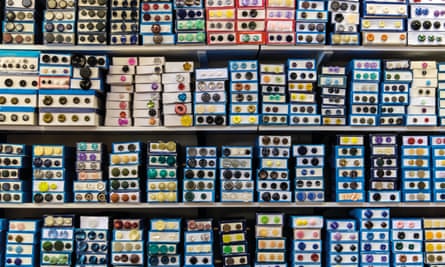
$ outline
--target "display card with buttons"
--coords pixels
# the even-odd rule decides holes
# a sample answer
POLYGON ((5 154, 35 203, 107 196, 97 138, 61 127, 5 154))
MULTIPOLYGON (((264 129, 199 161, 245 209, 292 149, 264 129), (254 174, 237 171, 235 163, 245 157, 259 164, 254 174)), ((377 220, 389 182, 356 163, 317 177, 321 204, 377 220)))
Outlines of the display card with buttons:
POLYGON ((223 146, 220 160, 222 164, 220 167, 220 182, 221 180, 220 199, 221 202, 254 202, 254 182, 252 178, 252 173, 253 151, 253 147, 249 146, 223 146))
POLYGON ((139 66, 136 66, 135 85, 135 92, 133 95, 133 112, 134 126, 157 126, 161 125, 161 100, 162 86, 160 83, 160 78, 164 70, 165 58, 163 57, 139 57, 139 66), (146 79, 147 76, 152 76, 154 80, 146 79))
POLYGON ((351 85, 352 89, 350 92, 350 110, 349 125, 354 126, 377 126, 379 118, 377 113, 379 102, 379 91, 378 91, 380 79, 380 60, 371 60, 361 59, 359 60, 354 60, 350 62, 349 70, 352 77, 351 85))
POLYGON ((408 110, 406 120, 406 126, 433 126, 437 125, 436 101, 437 97, 436 93, 438 85, 437 74, 437 65, 436 61, 411 61, 411 69, 413 78, 410 92, 408 110))
POLYGON ((288 125, 288 110, 289 106, 286 99, 286 81, 285 64, 260 64, 260 81, 262 106, 261 125, 288 125), (271 93, 267 91, 268 86, 274 89, 271 93))
POLYGON ((442 1, 410 1, 409 8, 410 12, 410 16, 407 23, 408 25, 408 45, 417 46, 432 46, 443 45, 444 39, 444 33, 445 31, 443 27, 444 17, 443 11, 445 6, 442 1))
POLYGON ((257 60, 241 60, 237 61, 229 61, 230 83, 229 82, 230 92, 230 103, 229 124, 232 126, 255 125, 259 125, 259 95, 258 74, 259 64, 257 60))
POLYGON ((402 149, 401 159, 402 181, 402 199, 406 202, 419 202, 426 201, 428 202, 432 200, 431 170, 431 149, 429 145, 429 140, 428 136, 403 136, 401 149, 402 149))
POLYGON ((255 236, 257 245, 255 253, 255 264, 282 264, 286 263, 287 256, 286 251, 286 242, 287 238, 284 234, 284 214, 280 213, 257 213, 256 215, 255 236))
POLYGON ((132 219, 127 218, 123 219, 114 219, 112 224, 113 226, 111 241, 111 254, 109 260, 112 266, 135 266, 139 267, 144 266, 146 257, 145 250, 144 235, 145 237, 145 227, 142 219, 132 219))
MULTIPOLYGON (((229 1, 211 1, 213 2, 210 6, 207 2, 205 7, 206 23, 207 44, 211 45, 230 44, 236 44, 238 40, 236 35, 238 30, 237 26, 237 17, 239 17, 237 13, 239 9, 235 9, 235 0, 229 1)), ((177 13, 181 12, 181 9, 177 13)))
MULTIPOLYGON (((273 44, 284 45, 295 44, 295 17, 296 1, 276 0, 267 1, 265 3, 265 14, 266 12, 265 21, 265 31, 266 37, 265 44, 273 44)), ((302 2, 301 0, 296 2, 302 2)))
POLYGON ((431 153, 432 165, 432 170, 431 174, 432 178, 431 182, 432 182, 432 194, 433 201, 437 202, 441 202, 445 201, 445 179, 444 181, 445 175, 445 136, 430 136, 431 153))
POLYGON ((274 136, 266 135, 264 136, 259 136, 257 143, 259 150, 268 152, 270 153, 262 153, 258 155, 259 163, 258 165, 256 186, 258 202, 292 202, 292 194, 290 186, 290 182, 288 162, 291 155, 290 151, 291 147, 291 136, 274 136))
MULTIPOLYGON (((141 1, 140 18, 140 32, 143 45, 171 45, 175 44, 175 33, 174 22, 176 22, 178 28, 188 28, 187 22, 179 23, 174 17, 173 3, 170 1, 154 2, 145 0, 141 1)), ((184 12, 185 16, 186 12, 184 12)))
POLYGON ((213 219, 191 219, 186 221, 186 226, 184 230, 184 257, 183 266, 187 267, 192 266, 198 266, 207 267, 214 266, 214 260, 213 245, 214 241, 213 234, 213 229, 212 227, 213 219), (199 234, 201 236, 198 240, 199 234))
POLYGON ((322 239, 321 232, 324 225, 324 219, 320 216, 290 216, 291 221, 290 226, 293 232, 292 237, 292 241, 290 257, 290 261, 294 265, 307 265, 315 267, 322 267, 322 239))
POLYGON ((0 166, 0 202, 9 203, 20 203, 29 202, 29 196, 31 195, 30 180, 25 178, 29 177, 31 171, 29 150, 27 146, 23 144, 0 144, 0 158, 2 163, 0 166))
POLYGON ((327 29, 328 15, 326 5, 328 4, 327 1, 313 1, 297 0, 296 19, 296 24, 295 28, 296 32, 296 44, 299 45, 301 44, 306 45, 322 45, 326 44, 326 35, 327 29))
MULTIPOLYGON (((289 102, 289 125, 299 126, 308 125, 321 125, 321 117, 319 111, 317 97, 317 66, 315 59, 288 59, 287 68, 288 73, 287 77, 288 81, 287 86, 289 102)), ((329 114, 334 110, 326 109, 324 113, 329 114)), ((273 87, 274 91, 277 87, 273 87)))
POLYGON ((360 6, 365 4, 366 1, 346 1, 328 0, 328 8, 330 15, 331 30, 330 37, 330 45, 359 45, 361 41, 359 29, 360 21, 360 6))
MULTIPOLYGON (((4 13, 5 15, 3 23, 3 36, 2 40, 3 44, 16 44, 21 45, 26 44, 26 45, 39 43, 41 35, 36 31, 37 25, 41 20, 40 13, 40 3, 42 2, 29 0, 19 1, 9 0, 11 1, 4 1, 4 13)), ((0 11, 2 11, 1 7, 0 11)))
MULTIPOLYGON (((76 30, 76 9, 77 5, 75 0, 46 0, 46 9, 44 14, 43 29, 43 43, 50 45, 74 45, 76 42, 75 36, 76 30)), ((82 29, 84 31, 92 29, 79 28, 79 33, 82 29)), ((79 27, 84 26, 82 23, 79 27)))
POLYGON ((362 202, 366 201, 365 190, 365 155, 364 136, 337 135, 337 145, 334 147, 335 151, 335 155, 333 165, 333 171, 335 171, 335 185, 333 188, 335 195, 335 202, 362 202))
POLYGON ((265 44, 267 41, 266 36, 265 36, 269 19, 266 16, 265 1, 257 0, 235 0, 236 10, 236 20, 237 42, 240 44, 265 44))
MULTIPOLYGON (((136 203, 141 202, 141 182, 143 178, 143 172, 141 172, 141 166, 144 161, 144 147, 142 142, 125 142, 123 143, 112 143, 112 153, 110 154, 109 177, 109 190, 110 198, 109 196, 110 203, 123 203, 127 202, 136 203)), ((160 157, 154 157, 150 156, 147 160, 153 163, 163 164, 160 157)))
MULTIPOLYGON (((138 66, 138 57, 113 57, 107 77, 107 82, 110 86, 110 91, 106 97, 106 110, 105 125, 110 126, 129 127, 133 125, 133 118, 131 112, 131 105, 134 92, 135 82, 136 66, 138 66)), ((155 79, 160 80, 156 76, 155 79)))
POLYGON ((36 125, 37 121, 37 114, 36 112, 39 83, 38 79, 39 69, 39 53, 32 51, 0 51, 0 79, 2 82, 0 85, 0 125, 36 125))
POLYGON ((357 229, 357 224, 355 220, 351 219, 326 219, 325 222, 327 251, 326 256, 326 262, 331 265, 336 265, 359 266, 360 262, 359 253, 360 243, 359 232, 357 229))
MULTIPOLYGON (((147 262, 149 267, 162 266, 171 266, 173 267, 186 266, 181 263, 181 257, 179 245, 181 242, 181 238, 182 220, 178 218, 167 219, 159 218, 150 220, 150 229, 148 232, 148 238, 147 243, 148 255, 147 262)), ((185 233, 184 238, 185 243, 189 242, 198 244, 201 242, 212 240, 212 237, 207 234, 208 233, 194 232, 185 233)))
MULTIPOLYGON (((106 216, 80 216, 80 227, 75 229, 74 238, 76 245, 76 267, 84 266, 86 265, 90 266, 103 267, 107 266, 110 262, 108 255, 110 242, 109 231, 109 218, 106 216)), ((114 244, 114 247, 121 248, 123 251, 124 245, 120 244, 114 244)))
POLYGON ((401 202, 400 189, 399 191, 400 186, 399 157, 399 148, 396 135, 389 135, 373 134, 369 136, 370 148, 370 160, 371 164, 370 169, 368 199, 369 202, 401 202))
MULTIPOLYGON (((222 158, 218 163, 217 150, 217 146, 207 146, 203 147, 187 146, 186 149, 186 162, 184 170, 183 191, 183 202, 215 202, 215 196, 216 172, 218 165, 221 167, 225 166, 222 158)), ((235 164, 235 160, 228 162, 229 168, 235 164)), ((241 163, 247 159, 240 159, 241 163)))
MULTIPOLYGON (((77 13, 77 45, 107 45, 109 36, 108 33, 109 22, 108 13, 109 15, 108 0, 78 0, 77 13)), ((125 18, 128 14, 125 10, 121 11, 112 10, 111 20, 117 20, 125 18)), ((112 0, 113 7, 116 1, 112 0)), ((116 2, 122 2, 121 0, 116 2)))
POLYGON ((72 183, 67 182, 71 177, 72 168, 69 163, 72 159, 71 148, 61 145, 56 145, 33 145, 32 150, 32 173, 33 182, 32 180, 33 203, 46 203, 50 204, 63 203, 71 201, 72 195, 72 183))
POLYGON ((360 259, 361 263, 372 264, 377 264, 380 266, 391 266, 390 261, 391 244, 390 235, 391 231, 390 216, 390 210, 385 208, 381 209, 375 208, 371 208, 367 209, 356 209, 351 211, 352 216, 355 217, 359 225, 360 235, 360 259))
POLYGON ((139 45, 139 26, 140 18, 139 14, 140 10, 139 6, 139 0, 112 0, 110 9, 111 13, 110 23, 111 27, 110 32, 110 45, 139 45))
POLYGON ((409 97, 411 85, 411 79, 400 80, 401 74, 410 73, 410 61, 406 60, 387 60, 383 62, 384 70, 382 80, 380 84, 380 96, 381 100, 379 110, 380 119, 379 124, 382 126, 398 126, 405 125, 406 114, 409 103, 409 97))
POLYGON ((326 65, 321 67, 321 73, 318 77, 318 86, 322 88, 321 98, 322 122, 323 125, 347 125, 346 100, 346 67, 335 65, 326 65))
POLYGON ((220 126, 227 125, 226 104, 227 103, 226 82, 228 79, 228 72, 227 68, 211 68, 201 69, 203 68, 195 70, 196 89, 194 93, 194 122, 195 126, 220 126))
MULTIPOLYGON (((73 183, 73 196, 74 202, 107 202, 108 196, 107 190, 106 173, 103 172, 106 162, 105 155, 105 147, 102 143, 92 142, 78 142, 76 145, 76 177, 73 183)), ((113 182, 111 186, 113 188, 113 182)))
MULTIPOLYGON (((392 218, 391 220, 392 242, 391 247, 393 262, 395 261, 399 262, 403 264, 407 263, 408 257, 413 260, 412 264, 422 265, 423 254, 424 248, 422 240, 418 238, 414 238, 414 234, 422 235, 422 231, 423 227, 422 219, 418 218, 392 218)), ((425 247, 427 252, 434 252, 436 249, 435 245, 441 243, 431 242, 425 242, 425 247)))
POLYGON ((214 11, 205 10, 202 0, 186 1, 188 0, 173 0, 174 4, 176 24, 175 31, 176 29, 176 44, 206 44, 206 28, 205 30, 206 18, 205 11, 207 11, 207 19, 209 20, 218 18, 221 19, 229 19, 233 18, 235 12, 232 10, 230 15, 226 15, 230 13, 228 10, 218 10, 216 15, 213 14, 214 11))
POLYGON ((178 197, 178 173, 177 150, 177 144, 173 141, 164 142, 162 141, 148 141, 147 152, 148 157, 147 164, 147 202, 176 202, 180 200, 178 197))
POLYGON ((324 161, 325 157, 325 149, 324 145, 305 145, 302 144, 298 145, 293 145, 292 149, 296 164, 295 167, 295 201, 300 202, 317 202, 325 200, 324 161))
MULTIPOLYGON (((423 218, 423 236, 422 233, 422 229, 410 230, 415 232, 420 236, 420 240, 424 239, 424 254, 419 253, 418 258, 419 258, 419 262, 423 262, 427 264, 441 264, 443 261, 443 254, 445 251, 443 244, 444 240, 443 233, 445 224, 445 220, 442 218, 432 217, 434 218, 423 218)), ((418 241, 419 239, 415 240, 418 241)))
POLYGON ((406 0, 403 0, 396 3, 390 2, 391 3, 386 2, 378 3, 374 1, 365 1, 363 8, 363 15, 360 20, 361 24, 362 40, 363 45, 390 45, 405 46, 407 43, 407 33, 405 28, 406 20, 408 14, 406 0))
POLYGON ((75 259, 73 255, 74 249, 74 215, 43 215, 43 225, 41 229, 41 237, 40 244, 41 242, 40 259, 40 266, 50 266, 54 265, 63 266, 71 266, 75 263, 75 259))
POLYGON ((437 94, 437 107, 438 125, 445 125, 445 73, 445 66, 444 62, 438 62, 437 65, 438 73, 437 78, 438 82, 438 86, 436 94, 437 94))
MULTIPOLYGON (((1 253, 2 257, 0 265, 3 266, 35 265, 35 266, 39 265, 38 255, 40 250, 39 243, 40 245, 40 239, 41 221, 36 219, 23 220, 19 219, 5 220, 7 219, 0 219, 0 236, 4 245, 1 253), (6 234, 6 240, 4 239, 6 234)), ((42 245, 42 250, 46 250, 46 246, 42 245)), ((50 243, 51 247, 51 250, 54 244, 50 243)))
POLYGON ((222 266, 226 267, 233 266, 250 266, 250 258, 247 227, 247 223, 245 219, 234 219, 232 220, 223 220, 219 221, 219 235, 221 243, 222 266))
POLYGON ((167 62, 165 66, 165 72, 162 76, 162 83, 164 90, 162 97, 163 103, 164 125, 167 126, 176 126, 189 127, 193 125, 193 116, 191 87, 193 83, 192 76, 194 69, 194 62, 190 61, 173 61, 171 62, 167 62))

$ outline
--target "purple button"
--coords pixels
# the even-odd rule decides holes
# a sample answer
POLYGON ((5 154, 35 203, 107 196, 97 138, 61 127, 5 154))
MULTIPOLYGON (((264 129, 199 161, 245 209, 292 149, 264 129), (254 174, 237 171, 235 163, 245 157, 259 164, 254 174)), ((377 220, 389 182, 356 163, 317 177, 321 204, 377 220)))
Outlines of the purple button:
POLYGON ((338 227, 338 223, 336 222, 334 222, 330 224, 330 227, 333 229, 337 229, 338 227))
POLYGON ((87 153, 79 153, 79 155, 78 156, 80 161, 85 161, 87 159, 86 154, 87 153))
POLYGON ((376 138, 376 142, 377 144, 381 144, 383 140, 383 138, 379 136, 377 137, 376 138))
POLYGON ((369 263, 373 262, 374 257, 371 255, 367 255, 366 258, 366 262, 370 262, 369 263))
POLYGON ((90 159, 91 161, 95 161, 96 159, 96 155, 94 154, 90 154, 90 159))

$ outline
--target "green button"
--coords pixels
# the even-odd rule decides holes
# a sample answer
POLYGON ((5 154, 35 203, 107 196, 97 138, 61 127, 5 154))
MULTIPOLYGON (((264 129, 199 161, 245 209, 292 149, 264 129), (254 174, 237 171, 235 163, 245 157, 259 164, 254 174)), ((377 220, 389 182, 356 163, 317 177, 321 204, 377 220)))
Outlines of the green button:
POLYGON ((155 105, 154 101, 151 100, 147 103, 147 107, 150 108, 154 108, 155 106, 155 105))
POLYGON ((387 80, 391 79, 391 74, 387 74, 386 77, 386 79, 389 79, 387 80))
POLYGON ((46 262, 50 261, 50 257, 47 255, 46 254, 43 258, 43 261, 46 262))
POLYGON ((192 34, 187 34, 186 36, 186 40, 190 42, 193 41, 194 38, 192 34))
POLYGON ((176 176, 176 172, 174 171, 170 171, 168 175, 170 176, 168 177, 175 177, 176 176))
POLYGON ((132 171, 131 169, 131 173, 133 176, 137 175, 137 171, 138 170, 134 169, 132 171))
POLYGON ((192 29, 193 28, 193 24, 192 21, 187 21, 186 25, 187 29, 192 29))
POLYGON ((155 157, 151 157, 150 161, 152 162, 150 163, 156 163, 157 162, 157 158, 155 157))
POLYGON ((274 219, 274 223, 277 224, 281 223, 281 217, 279 216, 275 216, 274 219))
POLYGON ((428 36, 428 40, 432 42, 433 40, 434 42, 435 38, 433 35, 429 35, 431 36, 428 36))
POLYGON ((181 35, 178 37, 179 41, 184 41, 185 40, 184 35, 181 35))
POLYGON ((371 79, 373 80, 377 79, 377 75, 375 73, 371 73, 371 79))
POLYGON ((116 180, 113 180, 111 183, 111 187, 114 189, 118 189, 120 187, 120 183, 116 180))
POLYGON ((175 247, 172 245, 168 247, 168 251, 170 252, 174 252, 175 251, 175 247))
POLYGON ((238 254, 239 253, 243 253, 244 251, 244 247, 242 246, 238 246, 237 249, 238 254))
POLYGON ((403 244, 401 243, 396 243, 396 249, 399 250, 403 249, 403 244))
POLYGON ((178 28, 181 29, 185 28, 184 27, 182 22, 178 24, 178 28))
POLYGON ((243 35, 242 39, 244 42, 248 42, 250 40, 250 36, 248 35, 243 35))
POLYGON ((260 37, 258 35, 254 35, 253 40, 255 41, 259 41, 260 37))
POLYGON ((64 248, 64 243, 61 241, 59 240, 54 243, 54 247, 56 251, 62 251, 64 248))
POLYGON ((200 20, 196 22, 196 28, 199 29, 204 29, 204 22, 201 20, 200 20))
POLYGON ((129 183, 127 181, 123 181, 125 182, 122 182, 122 185, 123 189, 127 189, 129 187, 129 183))
POLYGON ((126 168, 125 167, 122 171, 122 175, 124 176, 128 176, 129 174, 129 170, 126 168))
POLYGON ((162 156, 160 156, 159 159, 159 163, 164 164, 166 163, 166 157, 162 156))
POLYGON ((224 254, 228 254, 232 253, 232 248, 229 246, 224 246, 223 250, 224 252, 224 254))
POLYGON ((413 250, 415 248, 414 244, 409 244, 408 247, 409 250, 413 250))
POLYGON ((150 245, 149 250, 150 254, 153 255, 158 254, 158 246, 156 245, 150 245))
POLYGON ((185 195, 185 200, 188 201, 192 201, 194 200, 194 196, 193 192, 187 192, 185 195))
POLYGON ((42 244, 42 248, 46 251, 51 251, 53 246, 51 242, 50 241, 46 241, 42 244))
POLYGON ((376 164, 379 166, 383 166, 384 162, 385 161, 381 158, 379 158, 376 160, 376 164))
POLYGON ((149 169, 148 174, 149 178, 153 178, 157 177, 157 170, 155 169, 149 169))
POLYGON ((174 156, 168 156, 167 161, 168 166, 174 166, 176 162, 176 157, 174 156))
POLYGON ((269 217, 267 216, 261 216, 260 220, 262 224, 268 224, 269 220, 269 217))
POLYGON ((394 80, 399 80, 400 78, 400 74, 395 74, 394 78, 396 79, 394 80))
POLYGON ((425 35, 419 35, 418 37, 418 41, 421 41, 422 42, 426 40, 426 39, 425 35))
POLYGON ((205 41, 205 34, 203 33, 198 33, 196 37, 197 41, 201 42, 205 41))
POLYGON ((166 245, 162 245, 161 247, 160 245, 160 253, 162 254, 166 254, 168 250, 166 245))
POLYGON ((112 172, 112 176, 116 177, 120 175, 120 171, 119 168, 113 168, 111 174, 112 172))
MULTIPOLYGON (((95 150, 99 149, 98 148, 98 144, 94 143, 92 145, 92 149, 95 150)), ((86 144, 85 145, 86 147, 86 144)), ((85 147, 85 149, 86 149, 86 148, 85 147)))
POLYGON ((57 264, 58 262, 58 258, 54 256, 55 257, 51 257, 50 259, 50 263, 53 264, 57 264))
POLYGON ((160 172, 160 176, 163 178, 165 178, 167 175, 167 171, 165 170, 161 170, 160 172))
POLYGON ((370 74, 366 73, 363 75, 364 79, 369 79, 369 75, 370 74))
POLYGON ((356 79, 360 79, 361 78, 361 74, 359 73, 356 74, 356 79))

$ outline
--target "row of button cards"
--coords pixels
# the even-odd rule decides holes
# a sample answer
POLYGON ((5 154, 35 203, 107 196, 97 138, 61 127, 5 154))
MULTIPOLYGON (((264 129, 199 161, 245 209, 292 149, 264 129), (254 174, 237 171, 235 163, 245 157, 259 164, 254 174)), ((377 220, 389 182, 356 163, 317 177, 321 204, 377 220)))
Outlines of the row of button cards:
POLYGON ((198 219, 194 220, 192 219, 186 221, 186 229, 184 232, 184 262, 183 266, 188 267, 192 266, 196 266, 209 267, 214 266, 213 247, 214 241, 213 234, 212 219, 198 219))
MULTIPOLYGON (((422 218, 393 218, 391 221, 392 242, 391 246, 392 254, 392 263, 399 266, 409 263, 413 266, 423 266, 424 260, 423 254, 424 248, 423 243, 422 222, 422 218)), ((425 252, 444 252, 440 248, 443 241, 437 242, 428 242, 432 240, 425 240, 425 252), (437 248, 435 244, 439 245, 437 248)), ((432 225, 427 226, 427 222, 436 222, 441 220, 433 219, 424 219, 425 234, 428 230, 428 228, 440 228, 432 225)), ((426 258, 428 254, 426 253, 426 258)))
POLYGON ((109 247, 110 243, 109 230, 109 218, 105 216, 98 217, 94 216, 80 216, 80 227, 75 229, 74 238, 76 245, 76 267, 79 267, 87 265, 99 267, 107 267, 110 262, 108 255, 110 250, 109 247))
POLYGON ((52 265, 65 266, 72 266, 75 261, 73 257, 74 245, 74 215, 43 215, 43 225, 41 229, 41 237, 40 244, 41 242, 40 259, 40 266, 48 266, 52 265))
POLYGON ((332 188, 335 190, 335 202, 364 202, 366 198, 365 193, 365 157, 364 136, 355 136, 337 135, 337 145, 335 147, 335 161, 333 165, 333 171, 335 171, 335 181, 336 185, 332 188), (345 184, 349 186, 344 186, 345 184))
MULTIPOLYGON (((143 45, 168 45, 175 44, 174 22, 173 5, 172 1, 154 2, 143 0, 145 1, 141 1, 140 20, 140 31, 143 45)), ((178 21, 178 29, 188 24, 185 21, 180 24, 178 21)), ((202 22, 203 26, 204 22, 202 22)))
MULTIPOLYGON (((163 266, 170 266, 174 267, 185 266, 181 264, 181 259, 178 246, 181 241, 181 219, 150 219, 150 229, 148 232, 148 240, 147 244, 148 248, 148 267, 163 266)), ((186 242, 199 242, 200 232, 186 233, 184 238, 186 242)))
POLYGON ((227 68, 209 68, 207 69, 196 69, 195 73, 196 75, 195 79, 196 83, 194 97, 194 111, 195 117, 194 124, 197 126, 218 125, 217 126, 227 125, 226 118, 226 106, 227 100, 225 84, 228 79, 228 73, 227 68))
POLYGON ((380 60, 353 60, 350 64, 349 68, 352 78, 352 88, 350 96, 350 110, 349 125, 356 126, 373 126, 377 125, 378 116, 376 115, 379 103, 379 91, 378 91, 380 79, 380 60), (366 83, 364 87, 364 83, 366 83))
MULTIPOLYGON (((108 34, 107 32, 109 20, 108 19, 109 8, 106 0, 91 1, 83 0, 78 0, 77 15, 78 20, 77 37, 77 44, 82 45, 102 45, 107 44, 108 34)), ((111 1, 112 7, 114 7, 114 2, 116 1, 111 1)))
POLYGON ((323 217, 319 216, 291 216, 291 225, 293 233, 292 244, 291 261, 293 265, 300 265, 302 264, 314 267, 322 267, 322 238, 321 233, 324 223, 323 217))
POLYGON ((250 266, 250 255, 248 245, 248 239, 246 221, 245 219, 236 219, 232 220, 221 220, 219 223, 219 232, 221 243, 222 267, 238 266, 250 266))
POLYGON ((369 184, 368 199, 369 202, 400 202, 401 199, 399 187, 400 181, 399 160, 398 155, 399 147, 396 135, 376 135, 369 135, 370 141, 370 158, 371 164, 369 184))
POLYGON ((351 211, 351 215, 356 219, 359 224, 360 238, 360 259, 361 263, 372 264, 379 264, 379 266, 391 266, 390 253, 391 249, 390 234, 391 234, 390 227, 390 210, 385 208, 383 209, 356 209, 351 211))
POLYGON ((148 142, 147 179, 147 202, 175 202, 179 201, 178 196, 178 183, 179 183, 177 175, 177 147, 175 142, 171 141, 167 142, 160 141, 156 142, 148 142))
POLYGON ((290 151, 291 145, 291 136, 270 136, 266 135, 258 137, 258 147, 261 152, 258 156, 260 161, 257 176, 256 186, 259 202, 292 202, 292 194, 290 191, 290 183, 288 161, 291 155, 290 151))
MULTIPOLYGON (((187 1, 181 0, 174 0, 175 13, 176 25, 176 44, 205 44, 206 40, 205 27, 205 11, 204 6, 202 0, 187 1)), ((208 15, 208 20, 210 20, 212 16, 208 15)))
POLYGON ((5 246, 0 253, 2 257, 2 261, 0 265, 5 266, 32 265, 39 265, 37 256, 39 252, 41 221, 39 220, 10 220, 0 219, 0 237, 2 238, 2 242, 5 246), (3 242, 5 237, 6 235, 6 242, 3 242))
POLYGON ((318 76, 318 86, 322 88, 321 100, 322 120, 323 125, 346 125, 346 119, 347 115, 346 110, 346 79, 347 79, 345 67, 336 65, 324 65, 321 70, 321 75, 318 76))
POLYGON ((262 266, 265 264, 284 264, 287 262, 286 251, 286 238, 283 232, 284 230, 284 214, 280 213, 257 213, 256 217, 255 236, 257 245, 255 253, 255 266, 262 266))
POLYGON ((324 145, 302 145, 293 145, 293 154, 296 163, 295 168, 295 201, 300 202, 314 202, 325 201, 325 197, 324 192, 325 192, 324 179, 324 169, 325 149, 324 145))
POLYGON ((0 124, 5 125, 35 125, 37 120, 36 109, 38 105, 38 79, 39 67, 38 52, 29 51, 16 54, 18 51, 0 51, 0 78, 3 82, 0 86, 0 92, 2 95, 0 98, 0 124), (19 88, 24 90, 15 90, 19 88))
POLYGON ((237 5, 240 1, 231 0, 225 1, 221 1, 207 0, 205 10, 206 16, 205 25, 206 23, 207 44, 215 45, 222 44, 236 44, 237 40, 236 36, 237 32, 237 19, 236 21, 237 16, 235 6, 235 1, 237 5))
POLYGON ((0 167, 0 202, 9 203, 23 203, 29 201, 30 191, 30 181, 24 178, 29 177, 31 169, 28 147, 23 144, 0 144, 0 158, 1 162, 0 167))
POLYGON ((238 61, 229 61, 230 81, 230 107, 229 122, 231 126, 254 125, 259 125, 259 104, 258 71, 258 61, 254 60, 240 60, 238 61))
POLYGON ((111 3, 111 24, 110 45, 135 45, 139 44, 139 35, 140 29, 138 28, 139 24, 139 14, 140 10, 139 5, 139 0, 124 1, 114 0, 111 3))
POLYGON ((360 248, 359 240, 359 231, 357 231, 356 221, 352 219, 325 219, 326 225, 325 224, 327 239, 327 245, 326 262, 331 265, 335 265, 344 264, 348 266, 359 266, 360 262, 359 257, 359 246, 360 248))
POLYGON ((139 219, 113 219, 113 229, 111 247, 111 266, 120 266, 124 265, 139 266, 144 266, 145 260, 144 228, 143 220, 139 219))
MULTIPOLYGON (((35 44, 35 35, 36 22, 39 22, 40 20, 39 12, 36 12, 38 7, 40 10, 39 1, 26 0, 24 1, 4 1, 5 5, 4 13, 5 15, 3 23, 3 44, 35 44)), ((0 11, 2 11, 1 7, 0 11)))
MULTIPOLYGON (((46 0, 46 10, 44 11, 43 32, 43 40, 44 44, 53 45, 74 45, 76 41, 75 39, 76 27, 76 20, 75 18, 77 5, 75 0, 66 1, 60 0, 46 0)), ((79 33, 81 29, 79 23, 79 33)))
POLYGON ((186 164, 184 170, 183 197, 183 202, 214 202, 215 198, 216 171, 218 167, 217 158, 217 146, 198 147, 190 146, 186 148, 186 164))
POLYGON ((254 202, 254 182, 252 178, 253 147, 249 146, 223 146, 222 151, 220 171, 220 177, 221 185, 220 196, 221 202, 254 202))
POLYGON ((106 163, 105 156, 105 147, 102 143, 90 142, 78 142, 76 145, 76 179, 73 183, 74 202, 107 202, 107 196, 108 198, 107 190, 106 175, 103 171, 106 163))
MULTIPOLYGON (((316 95, 317 87, 316 80, 317 82, 317 65, 315 59, 288 59, 287 67, 288 75, 287 74, 288 79, 287 86, 289 103, 289 125, 321 125, 321 118, 318 107, 316 95)), ((330 113, 332 111, 328 109, 330 113)))
POLYGON ((431 185, 431 150, 429 144, 429 140, 428 136, 404 136, 403 140, 401 161, 402 179, 402 197, 403 201, 408 202, 427 201, 427 202, 431 201, 432 186, 431 185))
POLYGON ((326 44, 326 35, 328 18, 326 5, 328 1, 315 1, 297 0, 296 19, 296 44, 309 44, 322 45, 326 44))
POLYGON ((360 21, 360 9, 361 1, 348 1, 328 0, 331 21, 330 22, 332 31, 330 35, 330 45, 356 45, 360 44, 360 35, 359 31, 360 21))
POLYGON ((72 172, 72 168, 66 163, 72 160, 70 148, 62 145, 33 145, 32 161, 33 181, 32 189, 33 193, 33 203, 61 203, 70 202, 72 195, 72 186, 67 181, 69 176, 68 172, 72 172))
POLYGON ((285 64, 260 64, 260 86, 262 90, 262 94, 261 96, 263 105, 262 106, 261 125, 288 125, 288 104, 286 104, 286 98, 285 87, 286 83, 285 64), (278 88, 277 92, 270 93, 266 92, 268 87, 274 88, 278 88))
MULTIPOLYGON (((443 258, 445 251, 443 244, 444 241, 443 232, 445 228, 445 222, 443 218, 423 218, 423 226, 424 250, 420 250, 425 252, 424 254, 420 253, 417 254, 419 259, 422 260, 426 264, 443 264, 444 259, 443 258)), ((419 238, 415 241, 422 241, 422 230, 421 226, 415 230, 411 230, 416 232, 419 238)))
POLYGON ((141 183, 142 177, 141 166, 144 161, 143 155, 144 149, 143 143, 139 142, 126 142, 122 143, 112 143, 112 152, 110 155, 109 175, 110 182, 109 187, 110 199, 110 203, 119 203, 126 202, 137 203, 141 201, 141 183))

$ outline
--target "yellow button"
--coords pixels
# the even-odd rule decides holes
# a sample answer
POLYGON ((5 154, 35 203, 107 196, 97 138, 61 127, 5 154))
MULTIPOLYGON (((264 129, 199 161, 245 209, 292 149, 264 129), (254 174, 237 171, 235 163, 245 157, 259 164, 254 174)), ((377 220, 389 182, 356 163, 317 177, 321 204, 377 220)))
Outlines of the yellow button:
POLYGON ((37 156, 42 156, 44 152, 44 151, 43 147, 39 146, 35 146, 37 147, 34 147, 34 154, 37 156))
POLYGON ((232 118, 232 122, 235 124, 237 124, 241 123, 241 117, 239 116, 233 116, 232 118))
POLYGON ((171 191, 175 191, 176 189, 176 183, 172 182, 169 182, 167 186, 168 190, 171 191))
POLYGON ((427 252, 433 252, 434 250, 434 245, 430 243, 431 244, 427 244, 426 249, 427 252))
POLYGON ((380 21, 379 23, 379 27, 384 28, 385 26, 385 22, 384 21, 380 21))
POLYGON ((192 126, 193 120, 192 122, 192 117, 189 115, 185 115, 181 117, 181 125, 187 127, 192 126))
POLYGON ((430 240, 433 239, 434 236, 432 232, 431 231, 427 231, 425 234, 425 238, 426 240, 430 240))
POLYGON ((123 234, 121 232, 117 232, 119 233, 116 233, 116 238, 118 239, 122 239, 123 238, 123 234))
POLYGON ((49 184, 46 182, 40 182, 38 186, 40 192, 47 192, 49 189, 49 184))
POLYGON ((138 240, 140 240, 141 237, 139 232, 138 230, 134 230, 134 229, 130 231, 129 235, 129 239, 133 241, 138 240))
POLYGON ((56 190, 57 188, 57 184, 51 184, 50 187, 51 190, 56 190))
POLYGON ((123 161, 121 162, 125 164, 129 163, 130 159, 128 155, 123 155, 121 161, 123 161))
POLYGON ((253 116, 250 116, 249 118, 249 122, 252 123, 256 123, 257 121, 257 117, 253 116))
POLYGON ((62 155, 62 150, 63 152, 62 148, 58 147, 54 147, 56 148, 53 148, 53 154, 56 155, 62 155))
POLYGON ((365 28, 369 28, 371 25, 370 21, 364 20, 366 21, 362 21, 362 26, 365 28))
POLYGON ((160 220, 159 220, 154 224, 154 228, 159 231, 163 231, 165 229, 166 225, 166 223, 164 221, 160 220))
POLYGON ((196 108, 196 113, 201 114, 205 112, 205 107, 203 106, 199 106, 197 107, 196 108))
POLYGON ((176 193, 174 192, 171 192, 167 193, 167 199, 169 202, 173 202, 176 201, 177 197, 176 199, 176 193))
POLYGON ((166 197, 164 193, 160 192, 157 194, 157 200, 160 202, 164 202, 166 199, 166 197))
POLYGON ((44 148, 44 154, 47 155, 53 155, 53 147, 51 146, 47 146, 45 147, 44 148))
POLYGON ((223 243, 227 243, 231 242, 231 236, 226 235, 224 236, 223 237, 223 243))
POLYGON ((121 161, 121 159, 119 155, 113 155, 111 160, 113 164, 119 164, 121 161))

